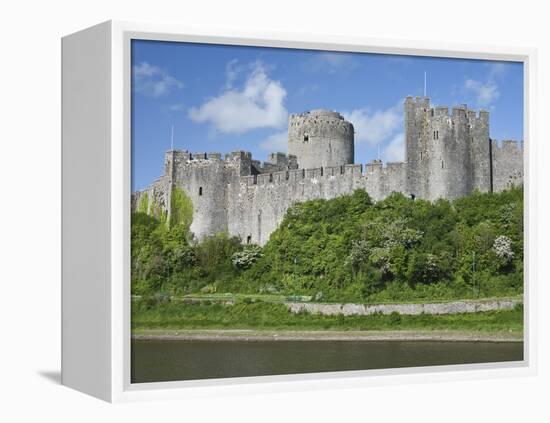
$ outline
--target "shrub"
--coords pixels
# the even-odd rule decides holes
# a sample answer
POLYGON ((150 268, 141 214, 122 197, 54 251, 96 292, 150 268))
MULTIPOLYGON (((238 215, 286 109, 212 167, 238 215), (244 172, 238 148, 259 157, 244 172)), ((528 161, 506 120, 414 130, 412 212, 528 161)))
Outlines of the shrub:
POLYGON ((253 265, 262 255, 261 251, 261 247, 254 245, 249 245, 242 251, 234 252, 231 258, 233 263, 237 268, 242 269, 247 269, 253 265))
POLYGON ((401 316, 398 312, 394 311, 389 316, 389 320, 392 325, 396 325, 400 323, 401 321, 401 316))

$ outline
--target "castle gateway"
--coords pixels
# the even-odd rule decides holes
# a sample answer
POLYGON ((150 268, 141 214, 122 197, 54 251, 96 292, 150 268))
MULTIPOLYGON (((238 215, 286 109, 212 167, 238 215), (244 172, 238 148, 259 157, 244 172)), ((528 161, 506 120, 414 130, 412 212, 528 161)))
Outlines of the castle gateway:
POLYGON ((465 105, 453 107, 449 115, 448 107, 431 107, 428 98, 406 97, 404 108, 405 161, 384 164, 378 159, 364 165, 354 163, 354 127, 337 112, 326 110, 315 110, 290 116, 288 128, 288 155, 281 153, 271 153, 267 162, 261 163, 252 159, 251 153, 242 151, 233 152, 222 157, 220 153, 191 153, 181 150, 170 150, 165 154, 163 175, 147 188, 132 195, 132 210, 136 210, 146 200, 145 209, 149 214, 163 212, 169 217, 172 191, 176 187, 183 190, 191 199, 193 206, 193 220, 190 229, 198 239, 221 232, 240 237, 246 243, 265 244, 284 216, 288 208, 295 203, 315 199, 329 199, 350 193, 359 188, 365 189, 374 200, 381 200, 393 192, 400 192, 412 198, 435 200, 439 198, 454 199, 470 194, 475 190, 482 192, 494 192, 523 184, 523 142, 504 141, 500 144, 489 137, 489 113, 470 111, 465 105))

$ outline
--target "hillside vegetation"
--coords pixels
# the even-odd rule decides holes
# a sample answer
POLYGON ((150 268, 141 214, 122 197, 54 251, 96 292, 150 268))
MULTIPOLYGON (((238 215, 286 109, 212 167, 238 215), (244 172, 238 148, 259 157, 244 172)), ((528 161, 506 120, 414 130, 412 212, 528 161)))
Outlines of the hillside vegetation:
POLYGON ((192 207, 182 190, 173 197, 170 223, 161 213, 153 217, 141 212, 132 214, 132 293, 141 297, 143 301, 161 301, 163 297, 193 294, 238 293, 254 295, 309 296, 315 301, 363 302, 418 301, 517 295, 523 292, 523 190, 518 188, 495 194, 476 193, 455 201, 439 200, 435 202, 412 200, 400 194, 393 194, 382 201, 374 202, 364 190, 330 200, 315 200, 298 204, 289 209, 278 228, 264 247, 252 245, 243 246, 239 239, 221 233, 196 243, 189 229, 192 219, 192 207))

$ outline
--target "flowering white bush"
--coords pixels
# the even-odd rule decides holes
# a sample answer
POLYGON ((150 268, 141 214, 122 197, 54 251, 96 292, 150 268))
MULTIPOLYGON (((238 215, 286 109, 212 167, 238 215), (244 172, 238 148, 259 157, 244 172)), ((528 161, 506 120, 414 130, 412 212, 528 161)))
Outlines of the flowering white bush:
POLYGON ((438 274, 439 269, 438 264, 438 260, 437 256, 428 253, 426 256, 425 271, 426 274, 430 276, 434 276, 438 274))
POLYGON ((492 247, 495 254, 498 258, 506 262, 510 262, 514 257, 514 253, 512 249, 511 240, 509 237, 502 235, 496 238, 492 247))
POLYGON ((242 269, 247 269, 262 256, 261 247, 254 245, 249 245, 242 251, 234 253, 232 257, 232 261, 235 266, 242 269))

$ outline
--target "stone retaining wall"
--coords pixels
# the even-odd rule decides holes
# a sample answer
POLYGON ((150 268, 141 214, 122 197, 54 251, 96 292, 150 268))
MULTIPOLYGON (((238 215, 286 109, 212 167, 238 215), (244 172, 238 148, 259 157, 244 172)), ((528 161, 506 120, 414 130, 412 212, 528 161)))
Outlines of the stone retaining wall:
POLYGON ((413 304, 378 304, 374 305, 358 304, 332 304, 310 303, 285 303, 291 312, 295 313, 304 312, 308 312, 312 314, 335 315, 355 315, 390 314, 394 312, 404 315, 435 314, 448 314, 471 313, 496 310, 512 310, 516 305, 524 303, 522 298, 508 298, 506 299, 482 300, 469 300, 439 303, 413 304))

